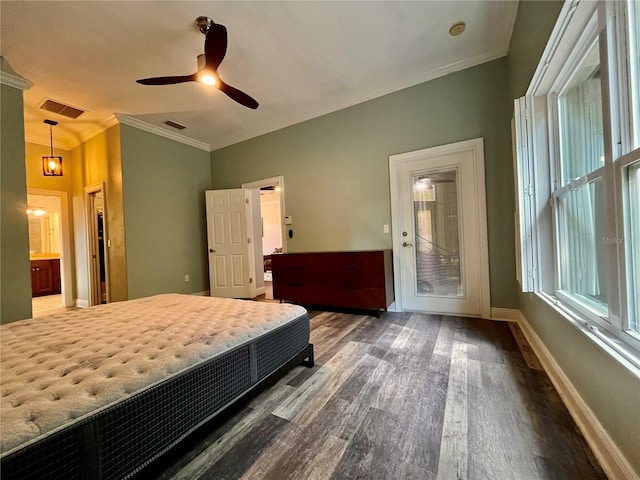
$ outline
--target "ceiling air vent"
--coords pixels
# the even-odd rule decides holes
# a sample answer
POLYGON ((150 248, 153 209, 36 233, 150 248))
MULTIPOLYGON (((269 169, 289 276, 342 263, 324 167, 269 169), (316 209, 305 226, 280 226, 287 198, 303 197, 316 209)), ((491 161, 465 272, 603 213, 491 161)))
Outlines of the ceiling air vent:
POLYGON ((50 99, 46 99, 40 106, 41 109, 61 115, 66 117, 75 119, 85 112, 85 111, 50 99))
POLYGON ((182 130, 186 128, 185 126, 175 122, 168 120, 164 122, 166 125, 170 126, 179 130, 182 130))

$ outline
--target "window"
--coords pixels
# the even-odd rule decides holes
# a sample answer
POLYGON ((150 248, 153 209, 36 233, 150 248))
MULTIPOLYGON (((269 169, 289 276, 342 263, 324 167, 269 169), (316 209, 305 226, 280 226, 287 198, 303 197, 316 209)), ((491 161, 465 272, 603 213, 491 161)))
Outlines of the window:
POLYGON ((632 145, 636 148, 640 147, 640 3, 636 0, 627 0, 627 16, 628 20, 626 32, 627 34, 627 43, 629 46, 629 66, 631 107, 634 127, 633 136, 634 141, 632 145))
POLYGON ((598 240, 606 235, 606 186, 603 180, 604 168, 604 153, 601 72, 598 44, 595 40, 570 77, 557 99, 559 151, 559 161, 557 167, 560 180, 553 194, 557 207, 557 236, 559 263, 559 290, 575 301, 603 316, 608 315, 606 247, 598 240))
POLYGON ((559 254, 559 291, 564 293, 575 301, 605 317, 608 315, 607 273, 606 242, 601 240, 606 237, 603 226, 606 225, 606 212, 604 198, 604 182, 600 179, 564 194, 558 203, 558 233, 557 237, 559 254))
POLYGON ((566 185, 578 178, 586 175, 596 170, 604 165, 603 122, 601 82, 600 73, 601 68, 598 47, 598 43, 594 42, 566 85, 558 98, 559 122, 561 154, 561 185, 566 185))
POLYGON ((629 302, 630 328, 637 332, 640 332, 640 289, 640 161, 637 161, 627 168, 628 182, 628 197, 629 203, 628 214, 628 227, 627 236, 628 254, 630 261, 630 271, 628 277, 630 292, 629 302))
POLYGON ((518 218, 522 273, 527 272, 536 281, 521 282, 524 291, 535 291, 548 298, 591 331, 612 339, 611 345, 620 345, 619 339, 632 350, 635 363, 640 366, 640 147, 640 4, 632 0, 631 1, 566 2, 525 98, 516 100, 515 117, 516 186, 518 193, 518 218))

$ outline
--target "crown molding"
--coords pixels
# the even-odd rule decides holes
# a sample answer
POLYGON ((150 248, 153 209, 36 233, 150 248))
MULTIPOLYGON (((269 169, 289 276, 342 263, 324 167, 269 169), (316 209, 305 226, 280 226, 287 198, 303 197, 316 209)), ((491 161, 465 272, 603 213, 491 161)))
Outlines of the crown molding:
MULTIPOLYGON (((114 115, 111 115, 110 117, 95 124, 90 126, 83 131, 76 134, 76 137, 69 142, 54 140, 53 144, 54 148, 58 148, 63 150, 70 151, 83 143, 113 126, 118 124, 118 121, 114 115)), ((29 143, 45 146, 50 146, 50 138, 31 135, 25 135, 25 141, 29 143)))
POLYGON ((33 83, 25 78, 17 75, 2 71, 0 71, 0 83, 11 87, 19 89, 23 91, 28 89, 32 87, 33 83))
MULTIPOLYGON (((49 147, 51 146, 50 137, 43 137, 31 135, 25 135, 25 142, 28 143, 49 147)), ((59 149, 66 150, 64 151, 69 151, 70 149, 67 143, 54 140, 53 143, 53 147, 59 149)))
POLYGON ((72 145, 70 149, 75 148, 82 143, 105 131, 109 128, 118 124, 118 120, 115 115, 111 115, 103 120, 95 124, 90 125, 88 128, 78 134, 78 141, 72 145))
POLYGON ((128 115, 120 113, 116 113, 115 118, 122 124, 130 126, 163 137, 191 146, 210 153, 210 148, 209 144, 195 140, 180 134, 172 132, 160 127, 143 121, 128 115))

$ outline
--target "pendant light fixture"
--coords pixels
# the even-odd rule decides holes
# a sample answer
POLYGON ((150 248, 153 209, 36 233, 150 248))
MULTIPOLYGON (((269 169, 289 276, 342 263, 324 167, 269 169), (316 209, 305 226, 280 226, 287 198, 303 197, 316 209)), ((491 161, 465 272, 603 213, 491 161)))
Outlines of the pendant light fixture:
POLYGON ((58 124, 53 120, 45 119, 44 123, 48 124, 50 129, 50 156, 42 156, 43 176, 63 176, 62 161, 62 156, 54 156, 53 145, 52 127, 58 124))

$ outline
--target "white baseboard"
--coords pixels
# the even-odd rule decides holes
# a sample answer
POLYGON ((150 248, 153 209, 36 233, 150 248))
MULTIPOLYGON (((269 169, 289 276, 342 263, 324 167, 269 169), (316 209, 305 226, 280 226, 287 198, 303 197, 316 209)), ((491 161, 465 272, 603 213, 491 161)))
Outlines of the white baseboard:
POLYGON ((491 319, 493 320, 513 322, 518 322, 520 315, 520 311, 516 309, 501 308, 491 307, 491 319))
POLYGON ((79 308, 88 308, 89 306, 89 302, 88 300, 80 299, 76 299, 75 302, 75 306, 79 308))
POLYGON ((639 478, 631 465, 605 430, 546 347, 532 328, 522 313, 518 311, 518 321, 524 335, 534 351, 570 413, 601 465, 610 480, 633 480, 639 478))
POLYGON ((387 311, 390 312, 400 312, 402 311, 398 309, 396 305, 396 302, 394 301, 387 307, 387 311))
POLYGON ((256 290, 256 294, 257 296, 264 295, 266 291, 266 287, 264 286, 260 287, 257 287, 256 290))
POLYGON ((191 293, 191 295, 200 296, 210 296, 210 291, 206 290, 208 291, 203 291, 199 292, 191 293))

